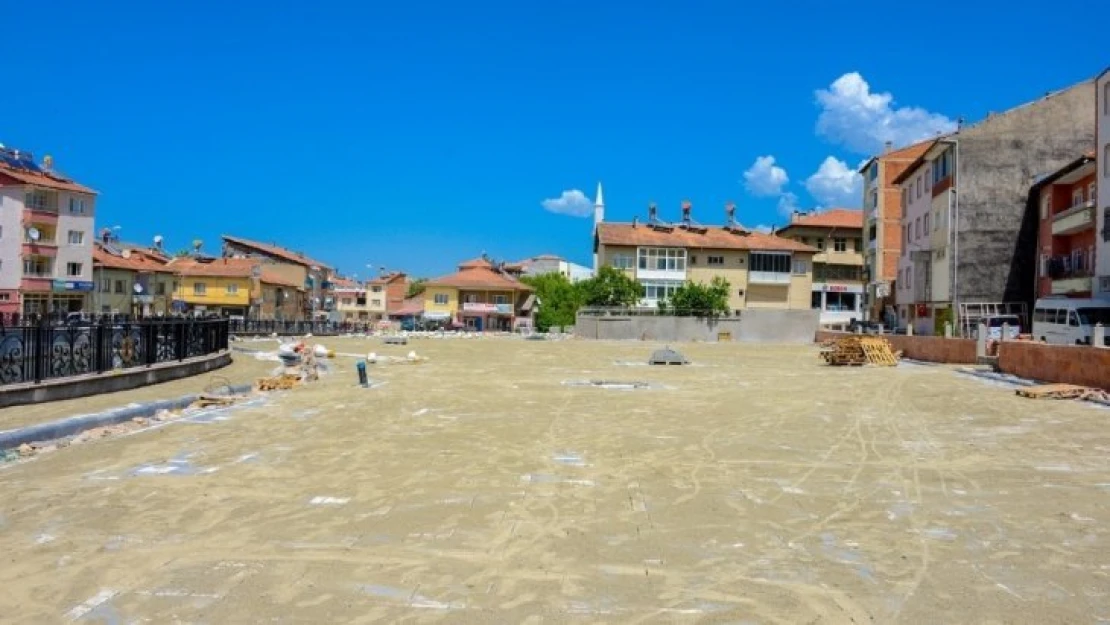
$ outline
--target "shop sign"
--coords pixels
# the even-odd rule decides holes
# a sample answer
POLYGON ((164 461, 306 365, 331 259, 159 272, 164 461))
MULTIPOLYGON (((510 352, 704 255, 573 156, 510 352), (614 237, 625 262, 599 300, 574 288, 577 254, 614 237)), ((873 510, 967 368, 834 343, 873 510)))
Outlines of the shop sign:
POLYGON ((90 292, 94 290, 94 283, 90 281, 71 281, 55 279, 52 284, 52 290, 55 292, 90 292))
POLYGON ((498 312, 498 305, 485 303, 463 303, 463 311, 468 312, 485 313, 498 312))

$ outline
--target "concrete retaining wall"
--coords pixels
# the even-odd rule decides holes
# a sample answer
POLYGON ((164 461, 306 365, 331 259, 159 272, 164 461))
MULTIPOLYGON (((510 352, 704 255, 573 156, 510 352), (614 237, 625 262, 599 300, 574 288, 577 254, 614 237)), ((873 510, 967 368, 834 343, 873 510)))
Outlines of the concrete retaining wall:
POLYGON ((1001 372, 1039 381, 1082 385, 1110 391, 1110 349, 1080 346, 1053 345, 1024 341, 1006 341, 999 345, 998 367, 1001 372))
MULTIPOLYGON (((920 361, 953 364, 973 364, 977 363, 976 352, 976 341, 968 339, 931 336, 883 335, 890 343, 894 351, 902 351, 904 357, 920 361)), ((842 332, 818 331, 816 340, 821 341, 847 336, 842 332)))
POLYGON ((201 374, 224 367, 232 362, 229 350, 176 362, 162 363, 146 367, 45 381, 38 384, 29 383, 0 387, 0 408, 35 403, 77 398, 97 394, 121 391, 201 374))
POLYGON ((622 315, 598 316, 578 315, 574 332, 576 336, 589 339, 616 340, 695 341, 715 342, 719 340, 730 340, 744 342, 788 343, 811 343, 818 326, 819 312, 810 310, 744 310, 739 317, 726 317, 713 319, 667 316, 634 316, 622 315))

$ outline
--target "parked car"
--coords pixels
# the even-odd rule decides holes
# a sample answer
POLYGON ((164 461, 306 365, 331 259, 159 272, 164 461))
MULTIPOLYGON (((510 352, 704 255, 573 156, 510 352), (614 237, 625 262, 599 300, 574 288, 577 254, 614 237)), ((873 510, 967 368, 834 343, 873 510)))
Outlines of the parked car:
POLYGON ((1099 323, 1108 328, 1107 345, 1110 346, 1110 300, 1094 299, 1075 299, 1074 298, 1044 298, 1036 301, 1034 312, 1032 332, 1034 339, 1054 344, 1077 345, 1090 345, 1093 327, 1099 323))

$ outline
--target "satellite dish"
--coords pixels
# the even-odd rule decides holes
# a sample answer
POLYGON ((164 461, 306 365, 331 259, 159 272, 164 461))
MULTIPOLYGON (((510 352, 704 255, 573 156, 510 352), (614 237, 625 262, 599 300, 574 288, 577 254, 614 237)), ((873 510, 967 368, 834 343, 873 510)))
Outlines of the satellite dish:
POLYGON ((122 258, 127 259, 131 258, 131 250, 127 249, 123 249, 120 254, 122 258))
POLYGON ((155 235, 153 239, 153 241, 156 246, 160 246, 163 242, 163 238, 162 235, 155 235))
POLYGON ((198 250, 199 251, 204 243, 199 239, 194 239, 193 244, 194 249, 198 250))
POLYGON ((30 227, 27 231, 28 237, 33 241, 37 241, 41 239, 41 234, 39 230, 35 227, 30 227))
POLYGON ((43 159, 43 168, 49 170, 53 168, 53 158, 49 155, 45 155, 43 159))
POLYGON ((143 288, 141 284, 140 283, 136 283, 133 285, 133 289, 136 294, 140 294, 143 292, 143 288))

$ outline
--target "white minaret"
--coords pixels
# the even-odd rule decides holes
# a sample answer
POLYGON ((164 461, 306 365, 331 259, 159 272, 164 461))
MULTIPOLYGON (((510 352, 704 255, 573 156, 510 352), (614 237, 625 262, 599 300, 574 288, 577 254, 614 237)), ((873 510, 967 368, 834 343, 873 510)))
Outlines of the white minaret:
MULTIPOLYGON (((597 187, 594 208, 594 230, 593 232, 596 245, 598 228, 604 219, 604 203, 602 185, 599 180, 597 187)), ((593 268, 596 276, 599 269, 599 259, 596 246, 594 249, 593 268)))

